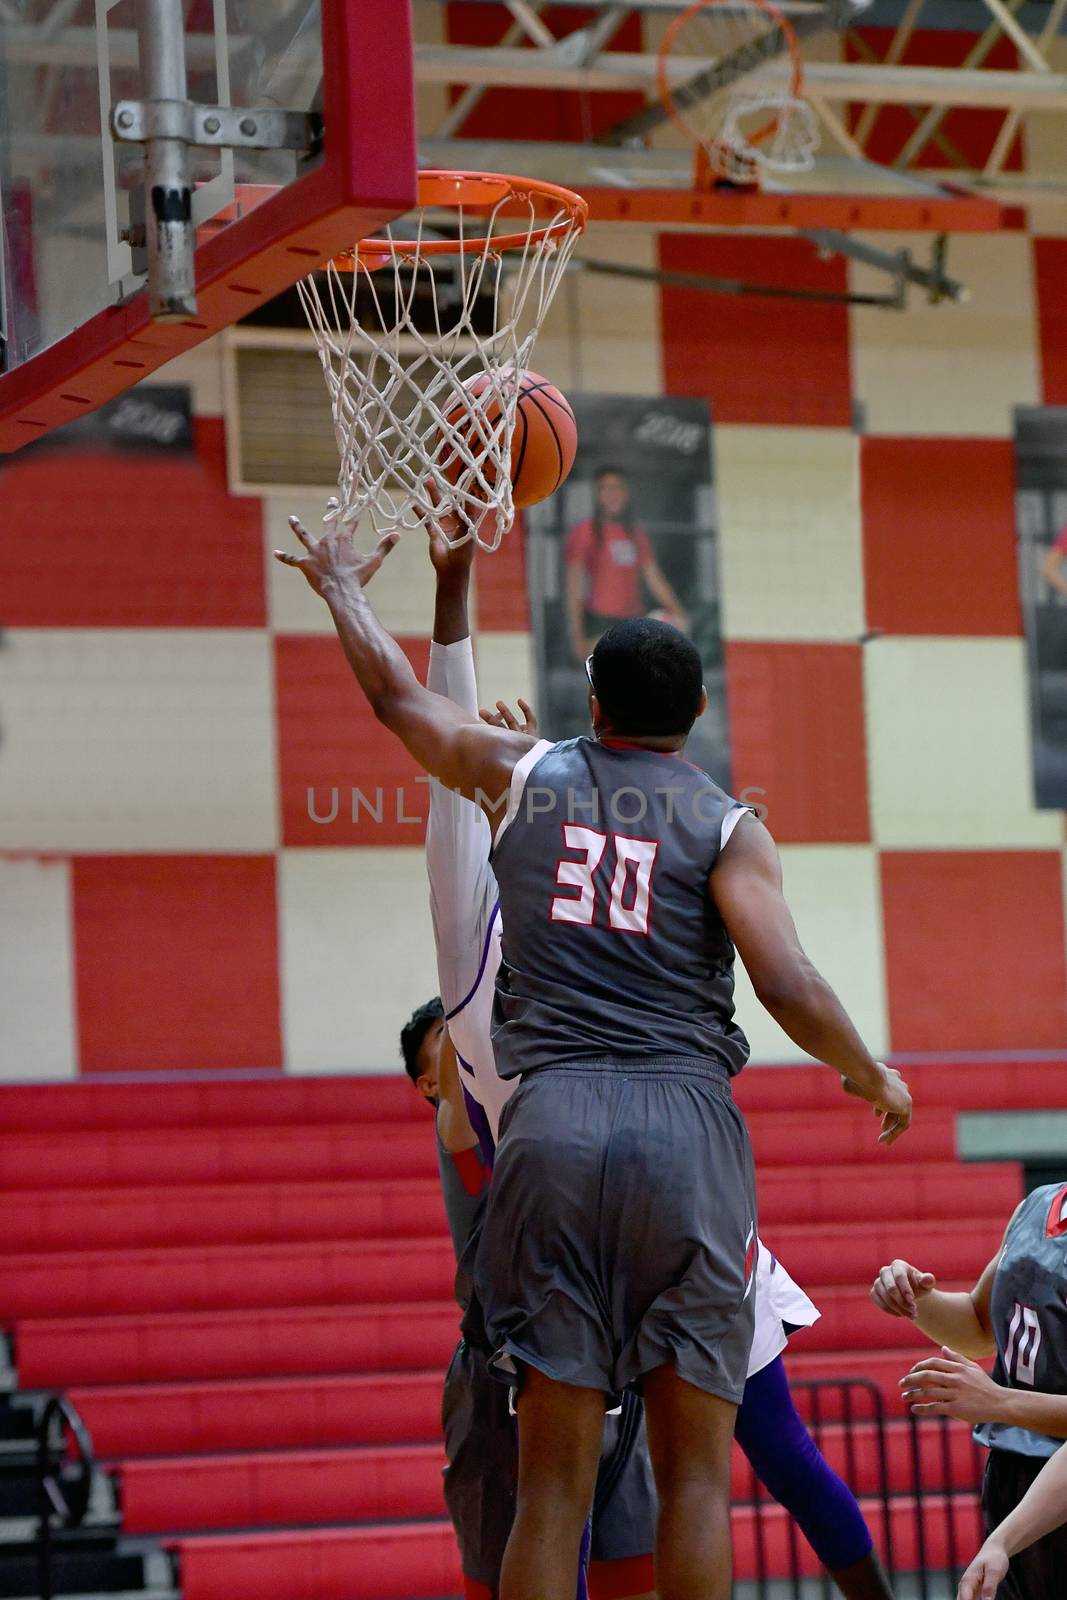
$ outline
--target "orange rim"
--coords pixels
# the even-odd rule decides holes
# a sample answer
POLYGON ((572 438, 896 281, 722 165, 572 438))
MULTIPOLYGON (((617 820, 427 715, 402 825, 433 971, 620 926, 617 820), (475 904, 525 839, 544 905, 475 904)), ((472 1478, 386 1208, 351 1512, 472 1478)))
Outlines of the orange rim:
POLYGON ((552 219, 542 228, 513 233, 451 240, 399 240, 375 237, 361 241, 355 250, 333 260, 336 270, 351 271, 358 265, 371 272, 397 258, 483 253, 490 244, 494 254, 584 230, 588 214, 587 201, 569 189, 548 182, 503 174, 429 169, 418 173, 418 208, 453 208, 506 216, 544 212, 552 219))
MULTIPOLYGON (((694 0, 691 4, 673 20, 666 30, 657 61, 657 81, 660 99, 665 111, 691 140, 704 147, 713 142, 702 131, 688 121, 684 113, 674 102, 674 85, 670 82, 667 65, 676 42, 683 29, 693 17, 720 4, 736 4, 736 0, 694 0)), ((790 95, 799 99, 803 88, 804 65, 796 33, 789 21, 770 0, 747 0, 751 6, 765 15, 782 33, 791 64, 790 95)), ((770 136, 778 120, 772 117, 766 128, 755 131, 750 137, 754 144, 770 136)))

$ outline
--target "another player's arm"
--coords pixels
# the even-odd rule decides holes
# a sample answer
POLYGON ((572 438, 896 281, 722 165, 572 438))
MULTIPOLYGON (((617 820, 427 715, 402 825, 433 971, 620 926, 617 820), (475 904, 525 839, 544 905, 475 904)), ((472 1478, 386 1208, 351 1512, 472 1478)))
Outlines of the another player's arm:
POLYGON ((900 1074, 873 1059, 836 995, 805 954, 783 894, 781 869, 777 849, 763 824, 749 814, 739 822, 710 876, 709 889, 761 1002, 793 1041, 818 1060, 828 1063, 842 1075, 847 1089, 872 1104, 884 1120, 879 1142, 890 1143, 910 1126, 912 1099, 900 1074))
POLYGON ((1067 1521, 1067 1448, 1061 1448, 1047 1462, 1017 1506, 989 1535, 975 1559, 963 1574, 957 1600, 993 1600, 999 1585, 1007 1573, 1010 1559, 1067 1521))
POLYGON ((483 806, 493 821, 502 821, 505 798, 514 766, 536 741, 528 736, 488 725, 422 686, 398 645, 380 624, 364 592, 364 584, 396 542, 396 535, 387 535, 369 557, 356 550, 349 534, 333 525, 316 541, 295 518, 289 522, 306 553, 299 557, 276 551, 277 559, 302 571, 309 584, 327 603, 348 661, 378 720, 397 735, 418 763, 433 776, 483 806))
POLYGON ((1008 1233, 1018 1213, 1018 1207, 1008 1224, 1000 1248, 985 1268, 971 1291, 953 1292, 938 1290, 935 1275, 923 1271, 902 1259, 895 1260, 880 1270, 870 1290, 870 1297, 878 1307, 889 1315, 911 1319, 931 1341, 974 1360, 984 1359, 996 1352, 991 1312, 992 1287, 1008 1233))
POLYGON ((442 1044, 438 1067, 438 1089, 437 1132, 443 1146, 449 1154, 456 1155, 476 1147, 479 1143, 468 1114, 459 1077, 456 1054, 447 1030, 442 1044))

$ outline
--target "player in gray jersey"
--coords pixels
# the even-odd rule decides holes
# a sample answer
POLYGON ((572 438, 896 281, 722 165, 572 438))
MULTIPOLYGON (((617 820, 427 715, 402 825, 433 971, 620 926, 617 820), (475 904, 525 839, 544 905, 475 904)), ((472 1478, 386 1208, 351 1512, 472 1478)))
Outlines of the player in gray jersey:
MULTIPOLYGON (((939 1291, 934 1276, 899 1259, 882 1268, 871 1289, 872 1300, 890 1315, 909 1317, 941 1348, 940 1355, 922 1360, 901 1381, 903 1395, 917 1415, 944 1415, 975 1424, 975 1439, 989 1450, 983 1486, 983 1512, 990 1531, 1016 1508, 1045 1464, 1067 1438, 1067 1188, 1067 1184, 1041 1187, 1026 1197, 1011 1218, 999 1250, 968 1294, 939 1291), (996 1353, 992 1378, 977 1362, 996 1353)), ((1001 1592, 1009 1600, 1062 1600, 1067 1591, 1067 1529, 1058 1528, 1013 1558, 1001 1592)))
POLYGON ((731 1589, 729 1522, 730 1448, 751 1338, 751 1274, 757 1248, 751 1153, 728 1086, 748 1050, 732 1019, 732 964, 735 945, 763 1002, 796 1043, 832 1065, 882 1119, 881 1140, 891 1143, 910 1123, 911 1101, 901 1076, 873 1060, 833 993, 807 961, 783 898, 777 853, 764 827, 683 760, 687 731, 707 704, 698 655, 683 635, 666 624, 631 618, 601 638, 590 662, 593 738, 555 748, 522 733, 488 726, 424 688, 369 606, 362 584, 395 539, 364 556, 337 526, 316 540, 291 518, 305 554, 280 558, 299 569, 329 606, 347 658, 375 713, 429 773, 483 806, 493 829, 504 932, 498 1063, 523 1080, 505 1108, 476 1274, 488 1326, 523 1380, 517 1403, 520 1455, 517 1512, 502 1572, 501 1600, 570 1600, 600 1453, 605 1394, 632 1380, 641 1383, 660 1505, 656 1573, 661 1600, 725 1600, 731 1589), (640 817, 619 802, 634 790, 647 808, 640 817), (555 809, 555 840, 544 828, 547 799, 555 809), (682 790, 669 818, 662 788, 682 790), (572 815, 572 778, 582 810, 572 815))

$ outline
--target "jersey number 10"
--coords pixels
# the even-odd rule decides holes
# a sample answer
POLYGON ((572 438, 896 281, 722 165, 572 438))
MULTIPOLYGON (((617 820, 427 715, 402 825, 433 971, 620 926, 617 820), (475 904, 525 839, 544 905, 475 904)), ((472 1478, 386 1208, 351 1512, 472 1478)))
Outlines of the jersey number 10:
POLYGON ((590 927, 596 922, 597 898, 594 874, 602 861, 610 839, 616 862, 608 899, 607 924, 612 930, 648 934, 651 911, 651 880, 659 843, 616 834, 609 835, 584 826, 565 824, 563 828, 564 845, 568 851, 580 852, 582 859, 561 858, 557 864, 555 880, 560 887, 577 889, 577 895, 556 895, 551 903, 551 920, 590 927))
POLYGON ((1004 1363, 1009 1380, 1017 1385, 1034 1386, 1037 1357, 1041 1346, 1041 1329, 1036 1310, 1016 1302, 1009 1328, 1004 1363))

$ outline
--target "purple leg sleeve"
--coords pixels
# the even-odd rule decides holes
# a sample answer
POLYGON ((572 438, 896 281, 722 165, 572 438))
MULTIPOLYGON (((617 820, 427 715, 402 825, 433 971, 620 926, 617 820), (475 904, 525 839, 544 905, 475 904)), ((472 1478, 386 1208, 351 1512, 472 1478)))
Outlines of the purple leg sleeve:
POLYGON ((765 1488, 791 1514, 823 1565, 831 1571, 846 1568, 868 1556, 873 1541, 854 1495, 823 1457, 796 1410, 781 1356, 748 1380, 737 1416, 736 1439, 765 1488))

